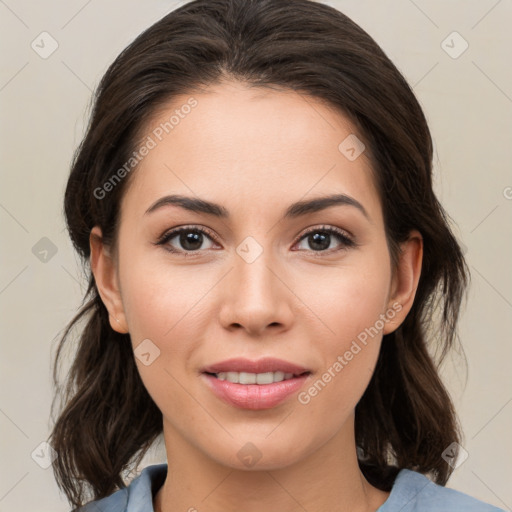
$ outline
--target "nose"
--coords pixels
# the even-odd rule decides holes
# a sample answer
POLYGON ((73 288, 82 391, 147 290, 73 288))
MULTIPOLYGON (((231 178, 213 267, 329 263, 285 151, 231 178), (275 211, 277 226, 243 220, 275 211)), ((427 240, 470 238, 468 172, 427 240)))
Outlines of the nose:
POLYGON ((234 267, 223 280, 222 303, 220 310, 220 320, 223 327, 231 331, 242 329, 252 336, 264 335, 266 331, 276 333, 289 329, 293 319, 293 301, 294 295, 288 286, 286 273, 271 256, 270 251, 264 251, 256 260, 249 263, 237 254, 234 257, 234 267))

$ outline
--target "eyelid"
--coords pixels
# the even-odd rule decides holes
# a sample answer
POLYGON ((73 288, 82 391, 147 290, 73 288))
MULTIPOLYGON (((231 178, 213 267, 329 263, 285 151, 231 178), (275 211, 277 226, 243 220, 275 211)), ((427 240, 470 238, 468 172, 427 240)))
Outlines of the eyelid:
POLYGON ((325 232, 336 235, 342 239, 341 244, 345 247, 331 249, 323 251, 309 251, 311 252, 320 254, 324 254, 338 251, 344 248, 356 247, 359 245, 356 241, 354 236, 346 230, 330 225, 318 225, 306 229, 306 231, 302 232, 292 245, 295 245, 301 241, 311 233, 320 232, 325 232))
MULTIPOLYGON (((217 237, 213 231, 206 227, 201 225, 182 225, 167 230, 159 237, 155 243, 155 245, 160 245, 164 244, 169 240, 180 234, 181 232, 186 231, 197 231, 202 233, 206 235, 210 238, 216 243, 219 244, 217 237)), ((194 252, 192 251, 185 251, 188 252, 194 252)))
MULTIPOLYGON (((352 234, 345 230, 331 225, 316 225, 308 228, 304 231, 294 240, 293 245, 294 246, 301 241, 311 233, 320 232, 326 232, 330 234, 335 234, 341 238, 341 248, 336 248, 323 251, 309 251, 320 255, 338 251, 344 248, 356 247, 359 245, 352 234)), ((220 245, 216 235, 213 231, 206 227, 201 225, 182 225, 166 230, 157 240, 153 245, 165 245, 168 241, 177 236, 182 232, 195 231, 202 233, 208 237, 214 242, 220 245)), ((171 252, 188 255, 196 255, 204 251, 201 250, 193 251, 186 251, 174 249, 167 249, 171 252)))
POLYGON ((212 238, 213 240, 217 241, 217 237, 215 233, 210 229, 204 226, 195 224, 193 225, 185 225, 176 227, 168 231, 167 233, 171 233, 178 234, 182 231, 199 231, 206 234, 212 238))
POLYGON ((355 237, 351 233, 346 230, 330 225, 316 225, 306 229, 297 239, 296 242, 299 241, 307 235, 313 232, 320 232, 322 231, 333 232, 353 241, 355 237))

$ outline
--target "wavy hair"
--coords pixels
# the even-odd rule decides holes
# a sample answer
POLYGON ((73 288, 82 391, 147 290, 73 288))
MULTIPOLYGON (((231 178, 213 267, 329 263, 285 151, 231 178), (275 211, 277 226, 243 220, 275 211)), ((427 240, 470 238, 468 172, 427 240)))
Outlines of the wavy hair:
POLYGON ((456 325, 470 275, 462 251, 449 225, 449 218, 435 196, 432 181, 432 140, 424 113, 407 81, 374 40, 366 32, 337 9, 309 0, 194 0, 174 10, 139 35, 111 64, 96 89, 88 129, 74 156, 65 194, 64 209, 69 235, 82 260, 89 284, 81 308, 65 329, 55 357, 52 379, 57 390, 52 406, 52 416, 58 395, 62 404, 48 441, 59 454, 53 465, 56 480, 73 506, 81 506, 87 498, 100 499, 125 486, 122 473, 139 462, 162 431, 162 415, 140 380, 128 334, 119 334, 110 327, 107 311, 100 298, 90 268, 89 234, 94 225, 100 226, 105 244, 115 247, 121 199, 131 176, 122 180, 102 199, 95 192, 130 158, 151 116, 177 95, 189 93, 226 80, 237 80, 253 87, 283 87, 324 101, 351 120, 366 145, 382 206, 388 244, 393 266, 398 260, 400 245, 414 228, 422 234, 424 245, 422 270, 413 307, 397 331, 384 336, 375 372, 355 411, 355 432, 360 468, 367 480, 378 488, 389 491, 399 470, 405 467, 428 475, 436 482, 444 486, 453 470, 440 455, 449 444, 460 440, 461 432, 452 401, 439 375, 439 365, 457 340, 456 325), (58 370, 64 347, 71 343, 73 328, 79 329, 71 366, 63 386, 59 385, 58 370))

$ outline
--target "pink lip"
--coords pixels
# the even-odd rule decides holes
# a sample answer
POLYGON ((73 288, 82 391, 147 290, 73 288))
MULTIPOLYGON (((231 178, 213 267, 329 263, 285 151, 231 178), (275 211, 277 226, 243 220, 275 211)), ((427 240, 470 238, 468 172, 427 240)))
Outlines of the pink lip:
MULTIPOLYGON (((256 384, 251 384, 245 385, 232 383, 226 380, 221 380, 214 376, 203 372, 202 376, 217 397, 234 406, 246 409, 257 410, 272 408, 277 405, 291 395, 297 392, 303 385, 309 374, 305 374, 291 379, 275 383, 262 385, 256 384)), ((263 372, 250 372, 253 373, 265 373, 263 372)))
POLYGON ((277 358, 266 357, 256 361, 252 361, 248 359, 240 358, 235 358, 216 363, 203 368, 201 371, 205 373, 215 373, 232 371, 233 372, 262 373, 281 371, 285 373, 291 373, 297 376, 301 374, 310 371, 306 368, 277 358))

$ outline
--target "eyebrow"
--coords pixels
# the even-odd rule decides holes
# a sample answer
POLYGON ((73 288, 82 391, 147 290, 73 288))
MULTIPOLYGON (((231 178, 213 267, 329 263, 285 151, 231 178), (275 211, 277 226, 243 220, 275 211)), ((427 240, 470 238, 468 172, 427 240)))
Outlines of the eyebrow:
MULTIPOLYGON (((301 201, 291 204, 284 213, 283 218, 286 219, 296 218, 306 214, 318 212, 330 207, 343 205, 355 207, 370 221, 370 217, 362 204, 352 197, 344 194, 336 194, 334 195, 320 197, 309 200, 301 201)), ((171 205, 180 207, 189 211, 207 214, 226 219, 230 217, 229 211, 221 205, 206 200, 180 195, 168 195, 159 199, 146 210, 145 215, 149 214, 163 207, 171 205)))

